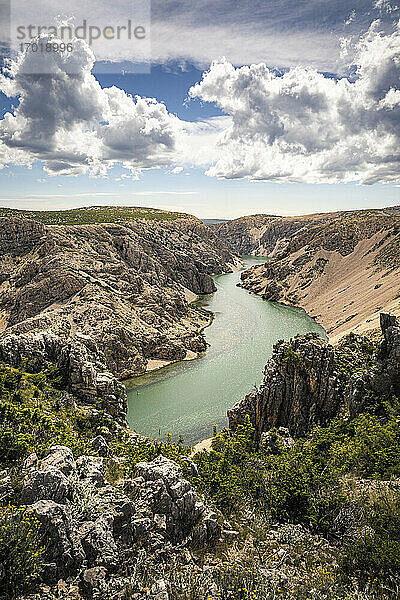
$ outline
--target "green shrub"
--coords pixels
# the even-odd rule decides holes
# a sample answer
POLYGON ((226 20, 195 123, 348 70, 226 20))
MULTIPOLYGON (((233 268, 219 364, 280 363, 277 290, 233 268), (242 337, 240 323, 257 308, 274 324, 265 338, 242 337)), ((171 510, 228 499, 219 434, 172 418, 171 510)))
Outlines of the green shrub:
POLYGON ((356 576, 359 581, 369 581, 373 580, 391 586, 391 582, 398 582, 400 574, 400 490, 398 482, 392 483, 380 483, 374 490, 369 493, 369 498, 364 508, 364 517, 358 528, 344 544, 341 566, 343 573, 350 577, 356 576))
POLYGON ((0 564, 3 570, 0 576, 0 589, 1 595, 8 599, 14 598, 17 593, 33 590, 34 581, 39 569, 45 550, 42 544, 42 537, 40 529, 40 524, 34 515, 25 508, 19 508, 10 505, 6 507, 0 507, 0 564))
POLYGON ((400 476, 400 418, 395 416, 383 418, 363 413, 347 426, 348 433, 332 444, 332 458, 342 473, 350 472, 361 477, 369 477, 387 479, 392 476, 400 476))
POLYGON ((254 429, 248 417, 245 424, 238 426, 236 430, 223 429, 212 441, 212 448, 210 452, 203 451, 194 457, 198 467, 199 477, 194 481, 198 488, 207 493, 221 510, 229 513, 246 501, 249 497, 256 498, 261 484, 261 472, 258 462, 259 457, 255 447, 254 439, 254 429))
POLYGON ((338 473, 335 469, 323 462, 313 448, 300 443, 291 450, 270 458, 265 472, 262 501, 266 511, 275 519, 281 522, 302 523, 308 524, 319 531, 329 531, 333 519, 338 509, 347 501, 341 489, 338 473))

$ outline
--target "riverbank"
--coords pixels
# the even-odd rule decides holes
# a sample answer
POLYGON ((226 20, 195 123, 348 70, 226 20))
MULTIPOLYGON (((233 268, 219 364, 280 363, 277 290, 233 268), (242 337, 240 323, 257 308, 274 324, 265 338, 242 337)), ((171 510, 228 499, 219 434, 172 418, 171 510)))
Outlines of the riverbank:
POLYGON ((313 253, 307 253, 303 247, 284 259, 274 261, 265 266, 255 267, 243 274, 242 287, 256 294, 288 305, 301 307, 317 322, 325 329, 331 344, 335 345, 350 332, 379 336, 379 316, 382 311, 400 315, 399 270, 389 265, 379 263, 380 257, 390 242, 387 232, 379 231, 374 235, 357 243, 352 252, 343 254, 335 250, 320 249, 313 253))
MULTIPOLYGON (((182 361, 135 378, 128 382, 128 423, 137 432, 150 437, 163 439, 170 432, 176 440, 182 434, 187 443, 191 445, 212 437, 214 423, 220 429, 227 425, 226 411, 260 383, 265 364, 277 339, 288 339, 298 334, 315 331, 325 336, 323 330, 303 310, 265 301, 237 287, 240 280, 240 270, 222 275, 213 276, 218 292, 200 298, 197 302, 202 310, 212 311, 214 317, 213 322, 204 331, 208 349, 196 360, 182 361)), ((244 258, 246 268, 260 263, 259 257, 244 258)))

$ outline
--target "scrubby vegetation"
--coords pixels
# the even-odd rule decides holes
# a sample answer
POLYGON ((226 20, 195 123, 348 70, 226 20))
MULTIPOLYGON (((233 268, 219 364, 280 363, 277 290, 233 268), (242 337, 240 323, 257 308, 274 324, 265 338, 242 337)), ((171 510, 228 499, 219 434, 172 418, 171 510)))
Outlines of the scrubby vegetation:
MULTIPOLYGON (((262 556, 258 554, 260 545, 273 553, 274 548, 265 532, 275 523, 280 527, 288 523, 300 527, 300 532, 307 531, 330 542, 326 564, 313 564, 312 570, 299 568, 297 578, 304 571, 295 596, 283 585, 280 598, 341 598, 362 597, 362 589, 368 598, 396 597, 400 575, 400 483, 397 479, 400 475, 400 407, 397 399, 393 399, 380 417, 367 412, 351 421, 337 419, 326 427, 317 427, 304 439, 298 439, 290 449, 283 445, 274 454, 269 447, 254 444, 251 422, 233 432, 227 428, 214 437, 211 453, 203 452, 195 457, 199 470, 197 484, 238 528, 247 540, 252 539, 254 559, 262 565, 262 556), (332 586, 331 592, 316 592, 315 577, 319 574, 323 587, 332 586), (352 596, 350 590, 355 580, 359 595, 352 596), (253 512, 251 517, 242 519, 249 511, 250 506, 253 512)), ((308 552, 304 549, 304 560, 308 552)))
POLYGON ((47 225, 74 225, 123 222, 138 219, 162 221, 173 220, 190 217, 186 213, 172 212, 158 209, 143 207, 123 207, 101 206, 94 206, 92 207, 71 209, 60 211, 45 211, 23 210, 4 208, 0 208, 0 217, 15 217, 28 219, 32 219, 47 225))
MULTIPOLYGON (((169 439, 164 442, 152 441, 134 435, 128 430, 117 425, 111 417, 99 410, 76 404, 73 398, 59 387, 60 378, 56 369, 51 369, 45 372, 31 374, 0 363, 0 469, 18 466, 30 453, 35 452, 39 459, 44 457, 49 447, 55 445, 64 445, 70 447, 76 457, 95 453, 87 442, 98 434, 108 439, 114 455, 128 457, 127 466, 120 469, 118 476, 124 471, 132 473, 135 463, 142 460, 151 460, 161 454, 169 458, 175 459, 190 454, 190 448, 173 442, 169 439)), ((110 466, 110 477, 114 467, 110 466)))
MULTIPOLYGON (((29 513, 20 508, 21 462, 33 451, 42 459, 52 444, 68 445, 76 456, 97 454, 89 442, 95 435, 102 435, 110 446, 113 457, 107 460, 107 479, 113 485, 135 475, 135 465, 142 460, 149 461, 161 454, 178 462, 193 485, 216 510, 226 532, 213 553, 193 552, 197 567, 179 562, 159 564, 143 549, 137 556, 128 576, 104 582, 100 597, 131 598, 135 590, 149 588, 160 575, 167 580, 170 600, 264 600, 356 600, 393 599, 398 597, 400 576, 400 404, 397 397, 382 401, 372 397, 362 414, 353 419, 343 414, 325 427, 316 427, 306 437, 286 443, 278 430, 270 432, 267 440, 257 444, 250 420, 233 431, 226 428, 214 436, 211 452, 204 451, 194 456, 197 474, 188 466, 191 449, 180 443, 151 441, 140 437, 118 425, 108 416, 96 408, 77 405, 72 397, 63 390, 63 382, 56 368, 36 375, 4 365, 0 366, 0 467, 12 476, 13 496, 0 508, 0 562, 9 572, 9 588, 1 591, 8 599, 35 587, 35 578, 44 548, 38 523, 31 523, 29 513)), ((375 352, 384 350, 356 336, 350 336, 338 349, 338 367, 343 379, 370 366, 375 352)), ((77 481, 73 483, 72 513, 77 521, 100 514, 104 508, 95 485, 77 481)), ((301 360, 299 356, 289 356, 288 360, 301 360)))
POLYGON ((38 573, 43 557, 45 548, 42 544, 42 538, 40 534, 40 525, 37 519, 27 509, 10 506, 0 506, 0 564, 5 573, 5 589, 0 589, 0 594, 5 594, 6 597, 13 597, 18 593, 29 589, 35 577, 38 573))

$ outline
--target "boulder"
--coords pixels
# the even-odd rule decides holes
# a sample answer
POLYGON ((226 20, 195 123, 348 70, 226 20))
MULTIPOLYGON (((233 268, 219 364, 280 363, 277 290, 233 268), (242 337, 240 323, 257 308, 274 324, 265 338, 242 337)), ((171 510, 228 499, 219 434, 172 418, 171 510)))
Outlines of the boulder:
POLYGON ((72 451, 68 447, 64 446, 56 446, 49 447, 48 455, 42 461, 41 465, 43 470, 49 467, 53 467, 61 471, 64 475, 68 476, 76 471, 76 464, 73 455, 72 451))
POLYGON ((114 571, 117 567, 119 562, 118 549, 113 536, 113 521, 112 517, 102 517, 93 522, 87 522, 83 524, 80 530, 80 541, 86 556, 89 567, 99 566, 105 568, 109 571, 114 571))
POLYGON ((92 598, 94 590, 103 584, 105 580, 107 574, 107 570, 103 567, 93 567, 85 570, 81 575, 80 588, 86 598, 87 597, 92 598))
POLYGON ((273 454, 278 454, 284 450, 290 449, 295 443, 294 439, 290 436, 289 429, 284 427, 278 427, 277 429, 262 433, 260 441, 263 448, 267 451, 273 454))
POLYGON ((167 589, 167 584, 165 580, 163 579, 159 579, 152 585, 151 590, 151 596, 152 600, 169 600, 169 597, 167 589))
POLYGON ((6 475, 0 479, 0 500, 3 504, 4 503, 14 494, 14 490, 12 484, 11 478, 10 477, 6 475))
POLYGON ((93 450, 97 452, 100 456, 105 457, 109 457, 113 454, 109 446, 103 436, 99 435, 98 435, 90 441, 90 445, 92 446, 93 450))
POLYGON ((128 545, 132 543, 133 536, 132 529, 132 518, 136 512, 136 508, 134 502, 119 489, 111 485, 107 485, 98 489, 98 493, 101 497, 103 503, 107 508, 106 512, 108 516, 112 517, 113 533, 115 539, 120 539, 128 545))
POLYGON ((29 505, 41 500, 52 500, 59 504, 64 504, 71 498, 72 492, 70 484, 67 478, 62 471, 53 467, 49 467, 45 470, 41 471, 31 470, 29 474, 25 477, 21 494, 21 503, 29 505))
MULTIPOLYGON (((162 536, 173 543, 181 543, 184 539, 192 537, 194 529, 197 527, 195 536, 197 545, 212 545, 220 538, 221 530, 215 513, 208 512, 206 507, 198 498, 190 483, 184 478, 180 467, 173 461, 162 456, 160 456, 150 462, 141 462, 136 465, 137 475, 145 481, 140 489, 139 499, 147 504, 153 513, 153 525, 162 536), (201 529, 202 533, 197 533, 201 529)), ((143 520, 138 523, 135 522, 135 532, 140 531, 141 535, 148 534, 149 522, 143 520)))
POLYGON ((43 536, 46 543, 46 554, 48 562, 54 562, 57 567, 57 573, 59 577, 65 575, 69 576, 77 571, 80 567, 84 559, 84 555, 82 547, 76 535, 73 531, 71 516, 68 508, 51 500, 41 500, 29 506, 29 509, 42 525, 43 536))
POLYGON ((87 456, 81 456, 76 460, 77 471, 81 479, 84 479, 98 486, 104 486, 104 474, 105 470, 103 457, 87 456))

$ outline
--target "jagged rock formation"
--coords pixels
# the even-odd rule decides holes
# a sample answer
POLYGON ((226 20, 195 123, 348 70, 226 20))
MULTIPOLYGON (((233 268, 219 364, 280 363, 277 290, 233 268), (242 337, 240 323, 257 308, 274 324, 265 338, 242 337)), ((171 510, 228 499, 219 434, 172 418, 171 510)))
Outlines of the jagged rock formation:
POLYGON ((228 411, 229 425, 232 429, 244 423, 247 414, 255 428, 256 439, 261 439, 263 433, 278 427, 287 427, 292 436, 301 436, 308 432, 315 425, 325 425, 340 413, 348 414, 353 417, 360 413, 374 396, 381 402, 393 394, 399 392, 400 346, 400 326, 394 316, 381 314, 381 326, 385 341, 385 351, 373 356, 373 346, 363 338, 353 335, 346 339, 336 348, 325 342, 315 334, 300 336, 288 342, 277 342, 272 357, 268 360, 265 370, 263 380, 258 390, 248 395, 232 409, 228 411))
POLYGON ((306 231, 311 226, 337 218, 340 213, 322 213, 318 214, 295 217, 284 217, 259 214, 246 216, 211 226, 219 236, 233 252, 246 255, 263 256, 281 255, 286 249, 292 238, 301 232, 306 231))
POLYGON ((25 359, 27 368, 37 370, 45 368, 51 363, 58 363, 70 390, 85 401, 93 402, 100 398, 103 409, 120 418, 125 412, 125 391, 115 378, 122 379, 142 373, 151 365, 193 357, 207 347, 201 331, 208 323, 208 317, 188 303, 197 294, 210 293, 216 289, 210 274, 231 270, 238 260, 200 220, 190 216, 171 220, 138 220, 125 223, 106 223, 69 226, 47 226, 31 220, 16 218, 0 218, 0 359, 17 367, 25 359))
MULTIPOLYGON (((309 217, 276 219, 257 229, 261 246, 256 251, 272 257, 271 261, 242 273, 242 287, 268 300, 301 306, 324 327, 333 344, 350 331, 358 333, 379 329, 379 315, 382 310, 400 314, 398 276, 400 265, 399 208, 395 208, 316 215, 309 217)), ((222 235, 222 239, 228 239, 226 235, 222 235)))
POLYGON ((283 426, 288 428, 292 435, 301 435, 315 423, 325 424, 337 414, 342 399, 343 389, 335 371, 334 349, 315 334, 297 338, 288 342, 278 344, 272 356, 267 362, 262 383, 258 390, 248 395, 228 412, 229 426, 235 428, 238 423, 243 423, 247 413, 256 429, 257 437, 261 437, 261 433, 275 427, 283 426))
POLYGON ((23 477, 21 501, 41 524, 41 534, 46 545, 46 553, 40 576, 42 584, 55 584, 62 578, 79 581, 90 595, 90 588, 109 575, 126 574, 126 561, 133 561, 142 548, 163 559, 193 547, 200 548, 213 547, 222 533, 216 515, 203 504, 177 464, 162 456, 148 463, 137 463, 137 478, 121 480, 118 486, 111 485, 105 478, 105 463, 102 457, 81 456, 76 462, 69 447, 53 446, 43 461, 38 461, 35 454, 27 458, 22 468, 23 477))
POLYGON ((376 358, 373 367, 364 371, 360 374, 352 377, 346 390, 346 400, 351 416, 354 416, 363 411, 370 398, 390 399, 393 396, 400 396, 400 325, 398 319, 393 315, 381 313, 380 318, 380 324, 384 339, 380 353, 376 358))

